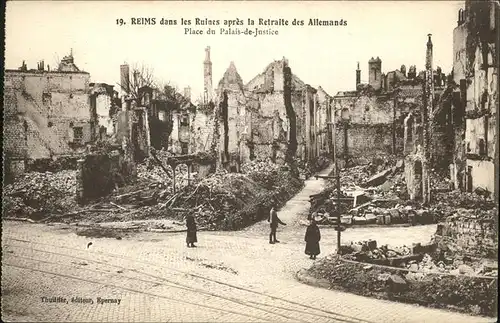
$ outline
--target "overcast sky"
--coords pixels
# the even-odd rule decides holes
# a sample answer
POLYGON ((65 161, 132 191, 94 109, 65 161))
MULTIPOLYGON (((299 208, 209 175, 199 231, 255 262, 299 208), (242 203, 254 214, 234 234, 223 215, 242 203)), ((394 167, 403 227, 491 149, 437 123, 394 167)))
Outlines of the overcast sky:
MULTIPOLYGON (((382 72, 398 69, 402 65, 416 65, 418 70, 424 69, 427 33, 433 34, 434 54, 434 66, 441 66, 444 72, 450 73, 452 65, 452 32, 456 25, 458 10, 464 1, 443 1, 385 2, 381 1, 281 2, 191 2, 116 1, 104 2, 91 1, 58 2, 7 2, 6 17, 6 68, 18 68, 24 59, 29 68, 35 68, 38 61, 44 59, 46 64, 55 67, 56 61, 69 53, 72 47, 76 65, 91 74, 91 81, 115 84, 119 81, 119 65, 125 63, 146 65, 153 69, 156 78, 163 82, 171 82, 181 89, 187 86, 192 87, 193 99, 197 98, 203 89, 203 72, 204 48, 210 45, 213 68, 213 81, 215 86, 233 60, 245 84, 260 72, 271 62, 286 57, 294 74, 313 87, 321 86, 332 95, 341 90, 353 90, 355 83, 355 71, 358 60, 362 71, 362 81, 367 81, 368 60, 373 56, 382 58, 382 72), (271 27, 280 34, 254 37, 243 35, 219 35, 220 26, 215 26, 216 35, 185 35, 181 19, 205 18, 222 20, 239 18, 245 21, 245 25, 240 27, 254 29, 258 26, 247 26, 247 19, 287 19, 291 23, 294 18, 307 21, 311 18, 323 20, 347 20, 347 26, 295 26, 271 27), (131 26, 132 17, 156 17, 156 26, 131 26), (159 25, 160 18, 177 19, 178 26, 159 25), (122 17, 127 24, 119 27, 115 21, 122 17)), ((209 28, 192 26, 197 29, 209 28)))

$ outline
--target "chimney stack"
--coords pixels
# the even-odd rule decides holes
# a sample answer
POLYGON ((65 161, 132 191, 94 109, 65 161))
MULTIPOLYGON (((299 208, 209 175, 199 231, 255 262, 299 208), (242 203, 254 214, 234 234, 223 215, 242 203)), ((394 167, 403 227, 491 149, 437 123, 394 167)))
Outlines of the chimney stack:
POLYGON ((44 61, 42 60, 38 62, 37 65, 37 70, 42 71, 44 70, 44 61))
POLYGON ((426 56, 426 69, 432 69, 433 51, 433 46, 431 38, 432 34, 428 34, 428 38, 426 56))
POLYGON ((210 48, 209 46, 205 48, 206 57, 205 55, 204 68, 204 103, 209 103, 212 99, 212 92, 213 90, 212 85, 213 87, 212 80, 212 63, 210 59, 210 48))
POLYGON ((357 63, 356 78, 356 88, 357 90, 357 86, 361 83, 361 71, 359 66, 359 62, 357 63))

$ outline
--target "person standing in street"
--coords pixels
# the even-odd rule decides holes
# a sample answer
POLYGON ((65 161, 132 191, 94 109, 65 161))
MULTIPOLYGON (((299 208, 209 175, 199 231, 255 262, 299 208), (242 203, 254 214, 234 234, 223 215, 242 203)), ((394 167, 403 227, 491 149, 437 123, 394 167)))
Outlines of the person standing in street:
POLYGON ((269 243, 271 244, 278 243, 281 242, 277 240, 276 235, 278 224, 285 225, 287 224, 283 222, 278 218, 275 206, 272 206, 272 207, 269 214, 268 222, 270 222, 270 226, 271 230, 269 237, 269 243))
POLYGON ((310 256, 310 259, 316 259, 316 256, 320 254, 320 250, 319 241, 321 240, 321 236, 319 228, 316 223, 315 219, 313 217, 310 221, 310 225, 307 227, 305 236, 305 240, 306 244, 305 253, 310 256))
POLYGON ((186 217, 186 220, 187 234, 186 241, 187 247, 195 247, 197 246, 193 244, 197 241, 197 227, 195 219, 195 217, 191 214, 186 217))

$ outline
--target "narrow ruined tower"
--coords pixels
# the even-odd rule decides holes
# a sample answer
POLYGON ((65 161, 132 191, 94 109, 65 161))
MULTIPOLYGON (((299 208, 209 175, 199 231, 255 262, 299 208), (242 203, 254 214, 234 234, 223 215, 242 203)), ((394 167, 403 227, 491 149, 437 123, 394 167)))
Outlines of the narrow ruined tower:
POLYGON ((426 55, 426 70, 432 69, 433 51, 433 46, 431 38, 432 34, 428 34, 427 48, 426 55))
POLYGON ((381 88, 382 84, 381 60, 378 56, 374 60, 373 56, 369 61, 369 83, 372 87, 374 90, 378 90, 381 88))
POLYGON ((208 103, 208 102, 212 101, 213 86, 212 85, 212 63, 210 59, 210 47, 208 46, 205 50, 205 59, 203 65, 204 63, 204 103, 208 103))
POLYGON ((430 193, 429 162, 430 160, 430 148, 429 141, 431 134, 430 135, 429 116, 433 110, 434 92, 434 80, 432 67, 433 53, 433 46, 431 38, 432 34, 428 34, 427 48, 426 53, 426 65, 423 96, 424 96, 422 112, 423 132, 423 150, 424 156, 422 174, 423 191, 422 192, 424 205, 425 204, 429 203, 431 198, 430 193))
POLYGON ((357 90, 357 86, 361 83, 361 71, 359 66, 359 62, 357 63, 356 78, 356 88, 357 90))

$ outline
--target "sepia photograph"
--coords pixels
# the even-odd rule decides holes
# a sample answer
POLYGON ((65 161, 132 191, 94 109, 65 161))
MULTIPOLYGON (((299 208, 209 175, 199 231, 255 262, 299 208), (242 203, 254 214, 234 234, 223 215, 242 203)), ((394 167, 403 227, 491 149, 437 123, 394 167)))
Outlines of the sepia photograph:
POLYGON ((425 1, 14 1, 5 4, 3 91, 3 165, 1 241, 1 322, 211 322, 494 323, 498 318, 499 85, 500 0, 425 1))

